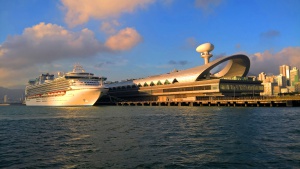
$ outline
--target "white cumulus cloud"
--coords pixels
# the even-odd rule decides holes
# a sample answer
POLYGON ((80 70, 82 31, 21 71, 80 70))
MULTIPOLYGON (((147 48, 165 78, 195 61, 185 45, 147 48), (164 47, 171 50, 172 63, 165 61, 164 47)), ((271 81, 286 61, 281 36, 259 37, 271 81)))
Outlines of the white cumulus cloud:
POLYGON ((136 30, 132 28, 126 28, 122 30, 121 30, 115 35, 112 36, 108 38, 105 44, 105 46, 112 50, 121 51, 130 49, 138 44, 142 39, 142 38, 136 30))
POLYGON ((250 56, 251 63, 251 67, 250 72, 255 74, 259 74, 261 72, 271 73, 275 74, 279 74, 279 66, 284 64, 297 67, 300 68, 300 47, 287 47, 276 53, 272 53, 271 51, 267 50, 263 52, 259 52, 254 54, 250 56))
POLYGON ((135 11, 136 9, 140 8, 144 8, 149 4, 155 1, 153 0, 61 0, 63 7, 66 11, 66 15, 65 20, 67 24, 71 27, 74 27, 81 24, 85 23, 89 21, 89 19, 99 19, 116 18, 120 16, 121 14, 126 13, 131 13, 135 11))
POLYGON ((102 22, 102 24, 100 28, 100 30, 106 33, 107 34, 115 34, 117 32, 116 27, 120 26, 120 23, 116 20, 111 20, 113 21, 108 21, 102 22))
POLYGON ((98 41, 95 37, 93 32, 87 29, 84 29, 78 32, 71 32, 67 30, 62 27, 55 24, 49 24, 41 23, 31 27, 25 29, 22 35, 11 36, 7 38, 5 42, 1 45, 0 50, 0 67, 9 68, 13 67, 15 69, 26 67, 38 63, 46 63, 62 59, 78 57, 87 57, 92 56, 96 54, 101 51, 105 51, 106 50, 103 44, 98 41))
POLYGON ((41 23, 25 29, 21 35, 9 36, 0 46, 0 86, 12 87, 18 85, 25 85, 29 78, 33 78, 32 76, 40 73, 39 66, 51 63, 65 59, 79 58, 84 57, 91 57, 100 52, 108 51, 104 45, 96 39, 93 32, 87 29, 84 29, 78 32, 71 32, 58 25, 41 23))
POLYGON ((72 64, 78 58, 91 58, 102 53, 108 52, 128 50, 132 48, 140 42, 142 38, 136 30, 132 28, 126 28, 109 37, 106 42, 102 42, 96 39, 94 32, 86 28, 81 30, 82 31, 74 32, 70 31, 61 26, 50 23, 46 24, 42 22, 31 27, 25 28, 22 34, 20 35, 9 36, 0 46, 0 82, 5 82, 5 84, 0 84, 7 86, 19 85, 20 81, 26 82, 31 77, 30 74, 40 72, 39 68, 43 65, 55 63, 56 62, 68 60, 72 64))

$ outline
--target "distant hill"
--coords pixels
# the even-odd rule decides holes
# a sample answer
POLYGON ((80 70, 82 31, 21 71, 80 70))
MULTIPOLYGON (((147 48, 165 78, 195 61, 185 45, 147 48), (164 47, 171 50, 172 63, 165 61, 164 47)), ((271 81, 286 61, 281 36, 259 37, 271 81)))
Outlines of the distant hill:
POLYGON ((20 100, 20 98, 24 97, 24 90, 26 89, 7 89, 9 88, 0 87, 0 103, 3 103, 4 99, 4 95, 7 95, 8 99, 9 97, 9 102, 19 102, 20 100))

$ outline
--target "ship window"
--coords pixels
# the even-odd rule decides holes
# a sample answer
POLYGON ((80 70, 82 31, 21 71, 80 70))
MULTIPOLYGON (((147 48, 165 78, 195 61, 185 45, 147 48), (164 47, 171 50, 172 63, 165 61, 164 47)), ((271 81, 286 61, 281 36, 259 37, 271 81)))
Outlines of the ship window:
POLYGON ((159 81, 158 80, 157 85, 161 85, 163 84, 159 81))
POLYGON ((207 90, 211 90, 211 86, 209 85, 207 86, 201 86, 189 87, 181 88, 177 88, 163 89, 163 92, 179 92, 188 91, 207 90))
POLYGON ((145 82, 144 85, 144 87, 149 85, 145 82))
POLYGON ((174 79, 172 83, 173 83, 173 84, 178 82, 177 79, 174 79))
POLYGON ((152 82, 151 81, 150 86, 154 86, 156 85, 152 82))
POLYGON ((142 86, 139 82, 138 87, 142 87, 142 86))
POLYGON ((66 79, 99 79, 99 77, 91 77, 77 76, 65 76, 66 79))

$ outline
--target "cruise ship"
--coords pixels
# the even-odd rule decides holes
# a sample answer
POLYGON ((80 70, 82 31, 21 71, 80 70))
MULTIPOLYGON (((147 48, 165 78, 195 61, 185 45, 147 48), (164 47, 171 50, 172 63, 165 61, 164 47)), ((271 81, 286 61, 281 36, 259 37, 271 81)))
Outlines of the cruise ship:
POLYGON ((54 78, 54 75, 49 73, 40 75, 39 77, 34 80, 29 80, 28 84, 25 89, 25 102, 27 106, 90 106, 94 105, 98 98, 104 95, 108 90, 103 84, 107 77, 98 77, 91 73, 86 72, 81 65, 75 64, 73 70, 74 71, 63 74, 59 72, 57 78, 54 78))

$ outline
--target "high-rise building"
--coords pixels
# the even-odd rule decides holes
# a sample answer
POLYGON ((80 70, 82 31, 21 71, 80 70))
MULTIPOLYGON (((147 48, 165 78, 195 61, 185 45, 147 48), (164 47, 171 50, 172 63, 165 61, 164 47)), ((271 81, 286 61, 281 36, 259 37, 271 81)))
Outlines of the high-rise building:
POLYGON ((260 95, 265 96, 270 96, 274 95, 274 91, 275 83, 268 82, 265 82, 261 84, 264 86, 264 91, 260 93, 260 95))
POLYGON ((294 86, 296 82, 299 82, 299 69, 295 67, 294 66, 292 70, 290 70, 290 85, 293 86, 294 86))
POLYGON ((287 65, 283 65, 279 67, 280 74, 281 74, 286 77, 287 85, 288 87, 290 84, 290 66, 287 65))
POLYGON ((7 95, 4 95, 4 103, 7 103, 8 101, 7 95))
POLYGON ((277 76, 277 80, 278 86, 282 87, 286 87, 287 86, 287 82, 286 77, 281 74, 277 76))
POLYGON ((264 82, 266 78, 266 74, 263 72, 261 72, 258 77, 258 80, 264 82))
POLYGON ((273 83, 277 82, 277 77, 273 75, 267 75, 265 81, 265 82, 269 82, 273 83))
POLYGON ((295 87, 294 85, 295 88, 295 92, 297 93, 300 93, 300 82, 298 82, 294 83, 295 87))
POLYGON ((283 74, 281 75, 286 76, 286 68, 290 66, 284 65, 281 66, 279 66, 279 70, 280 74, 283 74))

